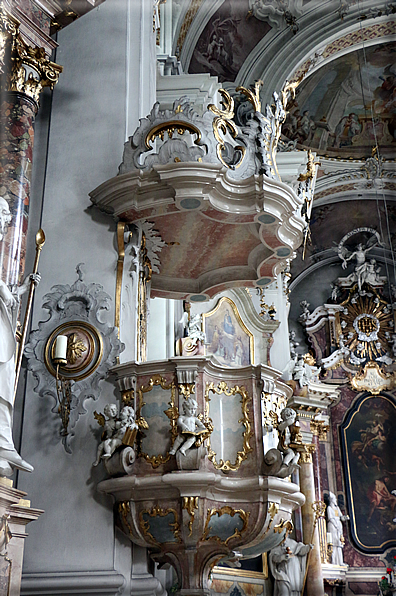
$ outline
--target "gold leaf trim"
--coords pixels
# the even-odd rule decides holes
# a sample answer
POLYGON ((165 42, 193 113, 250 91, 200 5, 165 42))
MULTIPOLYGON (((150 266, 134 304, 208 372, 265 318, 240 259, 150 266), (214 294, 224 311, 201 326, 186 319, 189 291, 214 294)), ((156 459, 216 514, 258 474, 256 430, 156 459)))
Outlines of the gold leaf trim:
MULTIPOLYGON (((170 420, 171 448, 178 434, 177 425, 177 420, 179 416, 179 412, 175 402, 176 394, 176 386, 173 381, 169 383, 160 374, 154 374, 149 380, 148 385, 144 386, 137 390, 138 405, 137 408, 136 421, 140 430, 149 428, 149 425, 141 413, 143 406, 147 404, 143 401, 144 394, 152 390, 154 386, 160 386, 165 390, 171 390, 171 398, 167 405, 171 406, 164 412, 170 420)), ((139 432, 137 449, 138 457, 142 457, 151 464, 154 469, 170 460, 171 456, 168 451, 165 456, 161 454, 151 456, 142 451, 142 441, 144 434, 139 432)))
POLYGON ((178 522, 178 518, 177 511, 173 508, 169 508, 165 510, 161 508, 157 505, 149 510, 147 509, 140 511, 139 516, 139 525, 142 532, 145 537, 150 540, 155 544, 159 546, 166 543, 159 543, 150 532, 150 525, 148 519, 146 522, 143 518, 143 516, 146 512, 150 517, 165 517, 170 514, 174 515, 175 522, 169 524, 177 543, 181 543, 182 541, 180 535, 180 526, 178 522))
POLYGON ((234 116, 234 100, 228 92, 224 89, 219 89, 219 92, 223 98, 222 101, 224 108, 222 111, 213 104, 209 104, 208 107, 216 116, 213 121, 213 132, 217 142, 216 150, 217 156, 223 165, 229 169, 236 169, 241 165, 246 153, 246 147, 239 145, 232 148, 241 151, 242 156, 236 165, 231 166, 224 161, 222 154, 226 149, 223 137, 227 132, 227 128, 234 140, 238 135, 238 130, 232 119, 234 116))
POLYGON ((165 133, 166 132, 170 140, 175 132, 176 131, 179 135, 183 135, 186 131, 197 136, 194 142, 198 145, 201 140, 201 131, 194 125, 190 123, 178 120, 174 120, 161 123, 153 127, 147 134, 145 140, 145 144, 148 150, 152 149, 151 142, 158 136, 163 142, 165 133))
POLYGON ((225 381, 220 381, 216 388, 213 382, 206 382, 205 399, 205 419, 209 420, 213 423, 209 416, 210 412, 210 407, 209 405, 211 400, 209 394, 211 391, 219 395, 224 394, 227 396, 234 396, 238 393, 241 397, 241 407, 242 417, 237 421, 245 427, 243 434, 243 449, 237 452, 236 459, 234 463, 229 460, 225 461, 221 460, 217 463, 216 458, 216 454, 211 446, 210 440, 210 436, 207 437, 207 442, 208 458, 212 463, 216 469, 219 469, 225 472, 233 471, 237 471, 243 461, 247 459, 249 453, 253 451, 249 443, 250 438, 252 438, 254 433, 252 432, 249 416, 248 404, 250 397, 244 386, 240 386, 229 387, 225 381))
POLYGON ((213 540, 218 542, 221 544, 228 545, 228 542, 235 538, 241 538, 243 533, 246 531, 250 514, 250 512, 246 512, 241 509, 234 510, 231 506, 226 505, 219 509, 212 508, 207 510, 207 516, 203 534, 201 540, 205 541, 209 540, 213 540), (220 537, 216 536, 208 536, 211 529, 209 524, 212 517, 217 514, 220 518, 223 514, 227 514, 233 517, 237 514, 243 522, 242 530, 235 528, 233 534, 224 541, 220 537))
POLYGON ((192 529, 195 517, 195 509, 198 509, 198 501, 199 497, 198 496, 192 497, 194 496, 187 496, 183 497, 183 504, 182 508, 186 510, 190 516, 190 520, 188 525, 189 531, 189 535, 187 536, 191 537, 192 535, 192 529))

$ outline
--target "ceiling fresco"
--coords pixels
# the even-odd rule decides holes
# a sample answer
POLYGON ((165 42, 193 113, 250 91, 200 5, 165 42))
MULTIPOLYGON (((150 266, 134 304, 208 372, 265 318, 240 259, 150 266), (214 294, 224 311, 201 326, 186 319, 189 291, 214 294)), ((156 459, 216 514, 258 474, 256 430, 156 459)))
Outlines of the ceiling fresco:
POLYGON ((300 84, 282 131, 288 139, 296 141, 298 145, 311 147, 320 153, 343 156, 364 157, 369 155, 373 146, 380 144, 382 156, 394 157, 396 146, 396 46, 392 43, 370 46, 364 50, 353 51, 325 65, 300 84))
POLYGON ((249 54, 256 45, 271 29, 269 24, 259 20, 249 13, 249 0, 226 0, 211 18, 203 30, 194 49, 189 68, 189 73, 208 73, 217 77, 220 82, 233 82, 246 59, 249 54))

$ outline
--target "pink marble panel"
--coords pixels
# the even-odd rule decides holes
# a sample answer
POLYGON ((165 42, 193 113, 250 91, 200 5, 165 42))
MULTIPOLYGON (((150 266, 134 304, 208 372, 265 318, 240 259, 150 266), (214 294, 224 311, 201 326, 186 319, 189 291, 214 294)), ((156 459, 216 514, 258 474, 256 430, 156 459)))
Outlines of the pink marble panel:
POLYGON ((199 212, 189 213, 179 213, 151 219, 162 238, 166 242, 178 242, 179 244, 161 252, 161 275, 178 278, 196 279, 203 274, 220 268, 234 266, 246 266, 250 252, 261 243, 250 231, 247 226, 220 224, 203 218, 199 212))

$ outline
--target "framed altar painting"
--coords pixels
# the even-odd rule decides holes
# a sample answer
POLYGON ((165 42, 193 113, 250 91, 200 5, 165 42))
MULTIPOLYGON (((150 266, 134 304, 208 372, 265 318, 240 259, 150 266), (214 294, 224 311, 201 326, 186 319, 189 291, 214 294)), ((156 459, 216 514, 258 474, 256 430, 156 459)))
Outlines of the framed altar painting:
POLYGON ((213 355, 220 362, 222 366, 231 367, 246 366, 254 363, 254 339, 253 335, 244 324, 233 301, 227 297, 222 297, 212 311, 203 314, 203 330, 206 336, 205 355, 213 355))
POLYGON ((254 558, 240 561, 242 567, 238 568, 232 568, 224 566, 220 564, 214 567, 212 573, 212 579, 211 592, 213 596, 229 594, 231 588, 237 587, 240 594, 244 596, 259 596, 264 595, 264 580, 268 579, 268 569, 267 552, 254 558))
POLYGON ((396 401, 389 395, 366 395, 358 399, 347 415, 340 428, 344 463, 346 492, 352 537, 356 547, 364 553, 382 553, 396 543, 396 401))

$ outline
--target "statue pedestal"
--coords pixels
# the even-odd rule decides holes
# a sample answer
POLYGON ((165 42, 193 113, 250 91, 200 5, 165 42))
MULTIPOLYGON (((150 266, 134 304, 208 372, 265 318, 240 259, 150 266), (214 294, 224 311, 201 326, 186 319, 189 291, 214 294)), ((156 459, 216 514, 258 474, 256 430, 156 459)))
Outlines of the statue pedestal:
POLYGON ((20 591, 24 546, 24 542, 27 535, 26 531, 26 527, 28 523, 37 519, 44 511, 30 508, 30 502, 25 499, 26 493, 12 487, 12 480, 0 476, 0 594, 8 596, 20 596, 20 591))

